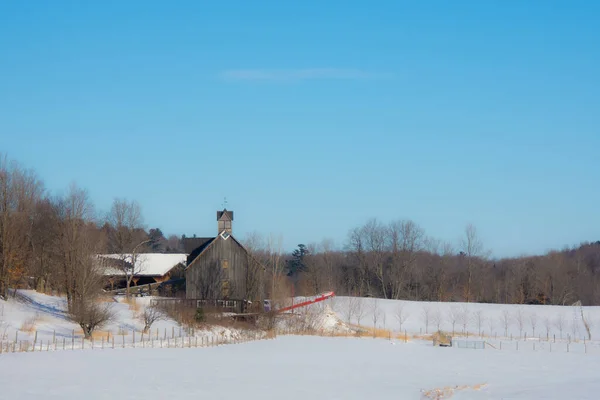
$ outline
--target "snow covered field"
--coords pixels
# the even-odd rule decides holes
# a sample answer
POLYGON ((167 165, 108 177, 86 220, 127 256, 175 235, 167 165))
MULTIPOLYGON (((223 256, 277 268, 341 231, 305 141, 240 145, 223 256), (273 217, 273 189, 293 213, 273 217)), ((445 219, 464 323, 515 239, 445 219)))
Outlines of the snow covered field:
POLYGON ((287 336, 268 341, 251 342, 239 345, 197 349, 127 349, 94 351, 6 354, 0 358, 0 397, 10 399, 142 399, 146 400, 170 398, 183 399, 287 399, 291 400, 324 399, 432 399, 438 393, 454 394, 453 399, 597 399, 600 387, 597 371, 600 366, 600 358, 570 353, 524 353, 433 347, 428 342, 394 343, 380 339, 367 339, 287 336))
MULTIPOLYGON (((279 336, 275 340, 253 341, 236 345, 199 348, 150 348, 139 344, 142 322, 136 316, 150 300, 138 298, 135 308, 121 300, 113 303, 118 317, 99 334, 119 335, 115 349, 101 349, 99 339, 91 351, 91 343, 85 340, 83 351, 47 351, 46 343, 55 339, 59 350, 65 341, 68 350, 75 331, 76 350, 81 348, 81 330, 64 315, 64 299, 22 290, 18 300, 0 301, 0 337, 6 342, 39 340, 45 352, 0 353, 0 398, 35 399, 161 399, 167 397, 182 399, 307 399, 312 398, 345 399, 385 398, 414 399, 444 398, 469 399, 597 399, 600 388, 600 380, 597 376, 600 358, 600 307, 566 307, 414 302, 336 297, 306 309, 312 326, 326 335, 353 332, 344 322, 394 331, 391 339, 302 336, 279 336), (437 330, 438 326, 446 331, 469 332, 469 340, 488 343, 483 350, 433 347, 430 340, 420 340, 410 336, 437 330), (407 344, 397 334, 406 330, 410 335, 407 344), (133 349, 133 331, 137 332, 137 348, 133 349)), ((229 328, 215 327, 195 334, 205 339, 242 339, 246 332, 229 328)), ((162 320, 153 327, 153 337, 180 336, 180 326, 173 320, 162 320)), ((185 343, 186 332, 178 343, 185 343)))

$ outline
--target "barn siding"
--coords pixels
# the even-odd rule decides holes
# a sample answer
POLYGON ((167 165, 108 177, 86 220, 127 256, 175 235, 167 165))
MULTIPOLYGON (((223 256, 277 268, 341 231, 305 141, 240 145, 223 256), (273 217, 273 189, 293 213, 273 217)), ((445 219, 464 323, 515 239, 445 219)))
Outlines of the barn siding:
POLYGON ((246 296, 246 275, 248 268, 248 257, 246 251, 231 237, 226 240, 218 236, 201 255, 194 260, 186 269, 186 297, 197 299, 217 299, 222 298, 221 289, 221 283, 226 278, 229 282, 229 298, 236 299, 244 299, 246 296), (222 270, 220 261, 224 259, 228 260, 229 266, 226 270, 222 270))

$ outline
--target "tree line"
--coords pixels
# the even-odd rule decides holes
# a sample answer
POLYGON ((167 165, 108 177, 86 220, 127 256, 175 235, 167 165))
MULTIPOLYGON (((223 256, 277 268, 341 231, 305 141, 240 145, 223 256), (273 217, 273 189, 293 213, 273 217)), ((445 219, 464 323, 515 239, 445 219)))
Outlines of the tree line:
MULTIPOLYGON (((485 248, 474 225, 465 226, 461 241, 455 244, 445 243, 427 236, 423 228, 411 220, 402 220, 385 223, 373 218, 363 225, 350 230, 348 237, 342 249, 336 249, 329 240, 307 245, 301 244, 285 261, 285 275, 289 277, 296 293, 311 294, 332 290, 341 295, 363 296, 420 301, 569 305, 579 301, 584 305, 600 305, 600 241, 584 243, 574 248, 551 251, 543 255, 493 259, 485 248)), ((265 254, 272 251, 266 246, 265 254)))

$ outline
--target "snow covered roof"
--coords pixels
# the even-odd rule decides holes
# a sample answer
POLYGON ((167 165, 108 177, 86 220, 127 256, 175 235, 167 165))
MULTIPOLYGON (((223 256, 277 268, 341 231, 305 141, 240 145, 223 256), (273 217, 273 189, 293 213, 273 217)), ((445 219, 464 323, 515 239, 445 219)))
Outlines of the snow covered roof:
MULTIPOLYGON (((139 276, 162 276, 169 272, 174 267, 180 263, 184 265, 186 264, 187 254, 182 253, 172 254, 141 253, 136 255, 137 259, 136 264, 136 270, 134 275, 139 276)), ((119 260, 125 258, 126 262, 131 263, 131 254, 99 254, 98 257, 119 260)), ((104 271, 104 275, 125 275, 123 271, 115 267, 107 267, 104 271)))

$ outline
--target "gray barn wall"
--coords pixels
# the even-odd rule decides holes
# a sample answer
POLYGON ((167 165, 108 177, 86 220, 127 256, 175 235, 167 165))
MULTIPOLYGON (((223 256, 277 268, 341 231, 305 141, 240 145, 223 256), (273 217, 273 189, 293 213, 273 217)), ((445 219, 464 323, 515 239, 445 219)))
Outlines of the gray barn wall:
POLYGON ((186 269, 186 297, 197 299, 221 299, 221 282, 225 279, 229 279, 229 298, 234 299, 244 299, 246 295, 246 275, 248 268, 248 256, 244 249, 231 237, 225 240, 218 235, 214 242, 209 245, 202 255, 192 262, 186 269), (229 268, 223 271, 221 267, 221 260, 226 259, 229 261, 229 268))

